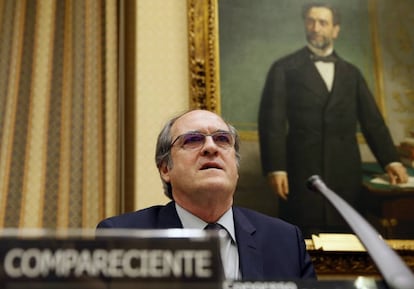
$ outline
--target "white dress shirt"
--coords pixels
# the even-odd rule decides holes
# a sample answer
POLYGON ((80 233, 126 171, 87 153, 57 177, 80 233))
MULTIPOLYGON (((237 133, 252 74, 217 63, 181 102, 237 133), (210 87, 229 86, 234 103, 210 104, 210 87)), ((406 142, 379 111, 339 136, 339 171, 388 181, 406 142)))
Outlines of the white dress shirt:
MULTIPOLYGON (((328 62, 316 61, 314 63, 321 76, 324 81, 329 92, 331 92, 333 84, 335 72, 335 64, 332 62, 328 62)), ((317 51, 312 46, 308 45, 309 49, 314 53, 320 56, 327 56, 333 53, 333 48, 327 51, 322 55, 321 52, 317 51)))
MULTIPOLYGON (((239 267, 239 257, 236 238, 234 224, 233 216, 233 212, 231 208, 216 222, 224 227, 228 234, 226 236, 222 241, 221 246, 221 257, 224 269, 226 279, 232 280, 236 280, 241 279, 241 273, 239 267)), ((180 219, 184 229, 204 229, 207 223, 189 212, 180 206, 176 202, 175 206, 176 206, 177 213, 180 219)))

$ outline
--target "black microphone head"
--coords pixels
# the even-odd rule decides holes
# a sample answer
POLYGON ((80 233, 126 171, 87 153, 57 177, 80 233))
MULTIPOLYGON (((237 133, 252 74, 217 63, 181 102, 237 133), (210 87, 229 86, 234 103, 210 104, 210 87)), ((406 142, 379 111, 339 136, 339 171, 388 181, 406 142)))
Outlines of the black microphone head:
POLYGON ((314 184, 316 180, 317 181, 320 181, 321 179, 319 175, 314 175, 310 177, 309 177, 306 183, 308 189, 309 189, 315 192, 319 192, 318 191, 314 184))

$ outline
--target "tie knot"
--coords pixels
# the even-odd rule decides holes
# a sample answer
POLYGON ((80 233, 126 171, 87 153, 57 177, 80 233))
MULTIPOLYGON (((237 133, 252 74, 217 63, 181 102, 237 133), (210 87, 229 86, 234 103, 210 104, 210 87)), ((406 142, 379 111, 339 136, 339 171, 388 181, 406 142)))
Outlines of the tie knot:
POLYGON ((221 224, 216 223, 208 223, 205 227, 204 229, 207 230, 219 230, 224 228, 220 225, 221 224))
POLYGON ((327 56, 321 56, 313 54, 311 54, 311 60, 315 62, 319 61, 326 62, 333 62, 337 61, 337 57, 333 54, 331 54, 327 56))
POLYGON ((204 228, 204 230, 211 230, 216 231, 223 230, 227 233, 225 235, 234 245, 235 243, 235 241, 231 235, 224 226, 223 226, 218 223, 208 223, 204 228))

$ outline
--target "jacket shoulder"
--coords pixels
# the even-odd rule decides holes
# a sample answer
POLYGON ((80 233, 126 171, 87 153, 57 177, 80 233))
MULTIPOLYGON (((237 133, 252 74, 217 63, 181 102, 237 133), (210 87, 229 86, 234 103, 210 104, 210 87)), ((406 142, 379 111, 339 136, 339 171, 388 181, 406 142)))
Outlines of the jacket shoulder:
POLYGON ((290 54, 289 54, 282 57, 273 62, 272 67, 282 67, 286 69, 293 68, 303 65, 304 63, 308 58, 309 53, 308 52, 306 48, 302 48, 290 54))
POLYGON ((158 219, 160 212, 166 206, 158 205, 139 210, 134 212, 130 212, 115 216, 107 218, 101 221, 97 226, 97 228, 119 228, 142 229, 151 229, 157 226, 158 219))
POLYGON ((285 230, 295 232, 297 227, 279 218, 270 216, 251 209, 240 207, 235 207, 235 209, 245 216, 252 224, 254 226, 257 228, 262 228, 262 227, 267 230, 272 227, 274 228, 276 227, 281 230, 285 230))

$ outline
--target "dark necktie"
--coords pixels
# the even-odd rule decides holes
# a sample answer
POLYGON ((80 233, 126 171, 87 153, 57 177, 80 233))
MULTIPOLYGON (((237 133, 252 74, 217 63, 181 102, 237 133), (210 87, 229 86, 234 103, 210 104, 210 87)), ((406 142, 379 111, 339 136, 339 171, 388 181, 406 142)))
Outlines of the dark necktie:
POLYGON ((225 236, 233 243, 234 241, 230 234, 229 233, 226 228, 218 223, 208 223, 204 228, 204 230, 208 230, 217 231, 223 230, 227 233, 226 234, 225 236))
POLYGON ((313 54, 311 54, 311 60, 315 62, 319 61, 328 62, 333 62, 337 61, 337 57, 333 54, 331 54, 327 56, 320 56, 313 54))
POLYGON ((204 229, 207 230, 219 230, 224 229, 220 224, 216 223, 208 223, 205 227, 204 229))

